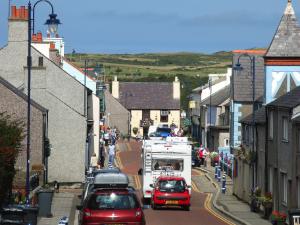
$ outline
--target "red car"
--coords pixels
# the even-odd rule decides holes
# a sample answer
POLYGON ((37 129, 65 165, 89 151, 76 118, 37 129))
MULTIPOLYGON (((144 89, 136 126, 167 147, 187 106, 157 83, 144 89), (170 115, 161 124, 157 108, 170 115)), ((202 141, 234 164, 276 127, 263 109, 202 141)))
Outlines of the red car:
POLYGON ((80 225, 146 225, 144 214, 142 210, 141 206, 134 192, 129 189, 125 188, 119 189, 109 188, 111 189, 99 189, 94 192, 90 194, 84 202, 82 207, 80 207, 79 222, 80 225))
POLYGON ((157 207, 162 206, 179 206, 183 208, 188 211, 190 208, 190 199, 191 197, 189 192, 189 188, 186 183, 184 178, 182 177, 168 176, 162 176, 158 177, 154 185, 152 185, 153 187, 152 195, 151 200, 151 204, 153 209, 157 209, 157 207))

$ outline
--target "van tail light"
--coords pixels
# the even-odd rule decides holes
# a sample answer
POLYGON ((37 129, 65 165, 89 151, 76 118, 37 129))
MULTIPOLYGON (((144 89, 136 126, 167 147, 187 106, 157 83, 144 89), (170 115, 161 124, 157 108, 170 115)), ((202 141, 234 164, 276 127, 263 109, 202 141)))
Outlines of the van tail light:
POLYGON ((91 210, 87 208, 83 210, 83 214, 85 218, 87 218, 91 216, 91 210))
POLYGON ((138 208, 136 212, 136 217, 138 218, 142 218, 142 212, 141 208, 138 208))
POLYGON ((146 189, 146 194, 151 194, 152 192, 153 191, 147 190, 146 189))

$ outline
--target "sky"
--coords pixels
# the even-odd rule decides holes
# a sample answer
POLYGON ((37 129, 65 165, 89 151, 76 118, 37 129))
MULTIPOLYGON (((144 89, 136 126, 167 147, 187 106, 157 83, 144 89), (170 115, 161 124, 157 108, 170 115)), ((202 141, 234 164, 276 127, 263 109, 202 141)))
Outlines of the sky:
MULTIPOLYGON (((228 51, 236 49, 246 49, 258 47, 268 47, 272 39, 287 4, 287 0, 182 0, 51 0, 55 12, 63 24, 59 27, 59 35, 63 37, 66 43, 66 52, 70 52, 74 49, 78 53, 136 53, 159 52, 194 52, 211 53, 219 51, 228 51)), ((7 34, 8 0, 0 0, 0 48, 7 43, 7 34)), ((35 9, 36 31, 41 31, 45 34, 47 28, 44 24, 50 12, 50 8, 46 3, 40 2, 35 9)), ((10 0, 12 5, 27 5, 28 0, 10 0)), ((297 15, 300 10, 300 2, 294 0, 293 5, 297 15)))

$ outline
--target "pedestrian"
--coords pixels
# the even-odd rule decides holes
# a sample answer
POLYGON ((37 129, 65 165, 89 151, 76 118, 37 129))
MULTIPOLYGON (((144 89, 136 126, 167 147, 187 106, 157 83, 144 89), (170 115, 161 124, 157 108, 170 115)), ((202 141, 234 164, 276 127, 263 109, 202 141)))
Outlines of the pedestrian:
POLYGON ((207 161, 206 161, 208 153, 207 149, 205 147, 203 150, 203 164, 205 168, 207 165, 207 161))
POLYGON ((106 146, 108 146, 109 138, 109 134, 107 130, 104 134, 105 147, 106 146))
POLYGON ((203 165, 204 165, 204 157, 203 153, 204 149, 202 145, 201 145, 199 149, 198 156, 198 157, 200 161, 200 166, 203 165))
POLYGON ((101 168, 104 168, 105 158, 105 150, 104 143, 102 142, 100 142, 99 157, 100 155, 99 159, 100 157, 100 163, 99 163, 101 168))
POLYGON ((96 155, 96 153, 93 153, 90 161, 90 165, 93 169, 98 167, 98 159, 96 155))
POLYGON ((115 145, 112 144, 114 143, 110 143, 109 147, 108 145, 109 160, 109 166, 114 166, 115 149, 115 145))

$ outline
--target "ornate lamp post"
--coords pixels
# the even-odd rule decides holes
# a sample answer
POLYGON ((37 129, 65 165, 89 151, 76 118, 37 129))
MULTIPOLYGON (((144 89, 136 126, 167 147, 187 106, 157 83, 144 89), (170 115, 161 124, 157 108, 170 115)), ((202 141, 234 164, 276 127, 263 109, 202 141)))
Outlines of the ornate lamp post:
MULTIPOLYGON (((240 59, 243 57, 248 57, 250 61, 250 69, 252 80, 252 120, 251 124, 252 128, 252 153, 254 153, 255 149, 255 128, 254 130, 255 122, 255 76, 256 78, 255 69, 255 56, 252 56, 246 53, 245 54, 241 54, 238 58, 237 63, 234 68, 234 70, 239 71, 243 70, 243 68, 240 63, 240 59)), ((255 185, 255 178, 254 169, 255 165, 252 161, 252 187, 254 191, 255 185)))
POLYGON ((27 66, 28 74, 27 101, 28 105, 27 106, 27 147, 26 151, 27 155, 26 166, 26 203, 29 204, 30 182, 30 137, 31 107, 30 109, 31 103, 31 78, 32 62, 31 49, 32 37, 32 33, 34 33, 34 14, 36 5, 41 2, 45 2, 49 4, 51 6, 52 12, 49 16, 51 18, 46 21, 46 23, 44 23, 48 25, 48 31, 53 34, 56 34, 58 26, 61 22, 55 17, 57 16, 54 12, 53 7, 50 1, 46 0, 38 0, 34 5, 32 9, 31 3, 29 0, 28 5, 28 45, 27 66))

